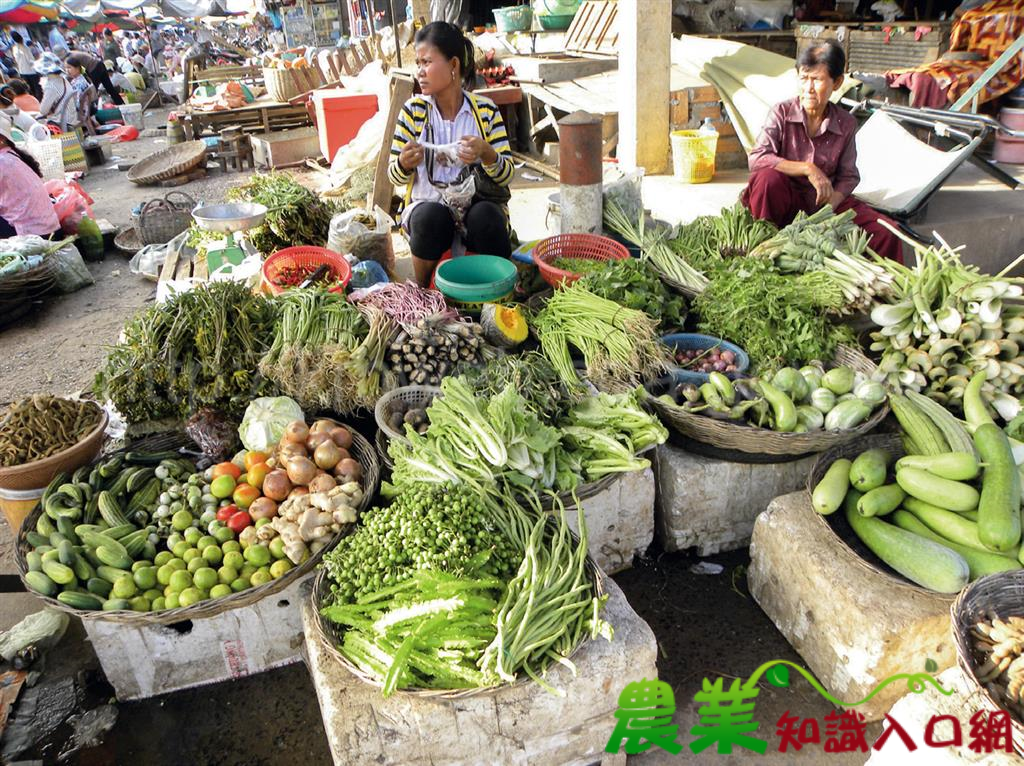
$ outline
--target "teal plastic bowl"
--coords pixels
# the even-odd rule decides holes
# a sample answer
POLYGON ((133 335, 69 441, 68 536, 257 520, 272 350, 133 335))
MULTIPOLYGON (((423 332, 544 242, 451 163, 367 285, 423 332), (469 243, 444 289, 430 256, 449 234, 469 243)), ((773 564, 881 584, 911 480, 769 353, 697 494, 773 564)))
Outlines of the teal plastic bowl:
POLYGON ((576 13, 570 13, 568 14, 538 14, 538 18, 543 29, 551 31, 566 30, 570 27, 576 13))
POLYGON ((468 255, 443 262, 438 266, 435 277, 436 288, 449 299, 463 304, 473 304, 498 301, 506 297, 514 290, 517 279, 517 268, 511 260, 491 255, 468 255))

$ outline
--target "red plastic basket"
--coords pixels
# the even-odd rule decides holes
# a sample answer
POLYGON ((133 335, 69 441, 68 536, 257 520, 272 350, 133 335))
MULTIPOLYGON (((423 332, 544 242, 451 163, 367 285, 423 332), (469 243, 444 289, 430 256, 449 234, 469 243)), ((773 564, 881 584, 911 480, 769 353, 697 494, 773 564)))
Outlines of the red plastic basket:
POLYGON ((351 268, 346 260, 339 254, 325 248, 312 246, 297 246, 279 250, 266 259, 262 268, 263 281, 268 290, 276 296, 290 288, 276 284, 285 269, 294 268, 303 268, 309 270, 314 270, 325 264, 330 266, 332 271, 331 281, 340 281, 341 287, 332 288, 332 291, 341 291, 349 282, 352 275, 351 268))
POLYGON ((572 233, 553 236, 543 240, 536 245, 532 254, 533 261, 539 268, 542 278, 550 285, 556 288, 563 284, 570 284, 579 279, 581 275, 554 267, 550 263, 559 257, 587 259, 601 261, 617 259, 629 259, 630 253, 622 244, 603 236, 579 233, 572 233))

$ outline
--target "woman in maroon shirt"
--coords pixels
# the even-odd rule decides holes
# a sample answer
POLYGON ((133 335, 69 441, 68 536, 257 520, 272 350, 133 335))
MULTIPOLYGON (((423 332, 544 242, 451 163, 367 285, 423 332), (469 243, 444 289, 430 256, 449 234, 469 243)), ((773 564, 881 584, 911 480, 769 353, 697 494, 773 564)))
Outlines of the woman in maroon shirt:
POLYGON ((749 156, 750 179, 740 198, 756 218, 769 220, 781 227, 789 224, 799 211, 812 212, 829 203, 837 213, 853 209, 855 222, 870 235, 870 246, 881 256, 902 262, 902 241, 879 222, 891 220, 851 196, 860 179, 856 164, 855 134, 858 124, 852 115, 829 101, 834 90, 841 84, 845 67, 845 56, 840 46, 830 39, 805 49, 797 63, 801 95, 773 107, 757 143, 749 156))

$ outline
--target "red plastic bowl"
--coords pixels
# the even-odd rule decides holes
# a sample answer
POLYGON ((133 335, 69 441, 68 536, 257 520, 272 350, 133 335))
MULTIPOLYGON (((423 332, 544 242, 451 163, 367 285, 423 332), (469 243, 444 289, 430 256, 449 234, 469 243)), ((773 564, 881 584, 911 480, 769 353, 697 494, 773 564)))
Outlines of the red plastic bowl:
POLYGON ((351 268, 342 255, 322 247, 308 246, 297 246, 279 250, 266 259, 262 268, 263 280, 272 294, 279 295, 291 286, 278 285, 277 281, 285 269, 294 268, 302 268, 312 271, 325 264, 331 267, 331 282, 341 282, 342 288, 332 288, 333 291, 339 291, 348 285, 352 275, 351 268))
POLYGON ((623 245, 609 238, 593 234, 573 233, 553 236, 539 242, 533 250, 532 259, 539 269, 542 277, 549 285, 556 288, 563 284, 570 284, 579 279, 581 275, 554 267, 551 262, 560 257, 598 260, 629 259, 630 253, 623 245))

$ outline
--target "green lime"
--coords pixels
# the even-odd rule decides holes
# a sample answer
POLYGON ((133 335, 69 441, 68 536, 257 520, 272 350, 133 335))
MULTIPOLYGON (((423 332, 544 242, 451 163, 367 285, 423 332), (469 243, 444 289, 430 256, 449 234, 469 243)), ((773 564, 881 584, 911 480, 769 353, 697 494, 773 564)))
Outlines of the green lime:
POLYGON ((151 611, 161 611, 167 608, 166 604, 166 600, 162 595, 156 598, 151 600, 151 611))
POLYGON ((183 536, 186 542, 191 546, 196 546, 197 541, 202 538, 202 533, 198 528, 190 527, 184 531, 183 536))
POLYGON ((140 560, 138 561, 134 561, 131 567, 130 571, 133 573, 143 568, 151 566, 151 562, 144 560, 140 560))
POLYGON ((272 557, 268 546, 264 544, 255 544, 248 547, 244 554, 245 560, 258 568, 269 565, 272 557))
POLYGON ((187 566, 187 571, 193 574, 200 569, 207 566, 206 560, 200 556, 196 556, 190 560, 187 566))
POLYGON ((213 530, 213 536, 217 541, 219 543, 226 544, 234 541, 234 533, 229 527, 219 527, 213 530))
POLYGON ((186 564, 184 560, 180 558, 173 558, 166 566, 170 567, 173 571, 178 571, 186 569, 186 564))
POLYGON ((229 566, 239 571, 245 566, 245 560, 243 555, 237 551, 224 551, 223 565, 229 566))
POLYGON ((167 549, 173 551, 174 546, 183 541, 184 539, 182 535, 177 532, 175 532, 167 537, 166 543, 167 549))
POLYGON ((241 552, 242 549, 239 541, 235 539, 231 539, 227 541, 222 543, 221 547, 223 552, 226 553, 234 551, 237 552, 241 552))
POLYGON ((268 583, 274 579, 270 573, 269 568, 261 568, 251 576, 251 583, 254 587, 268 583))
POLYGON ((117 578, 112 587, 111 596, 114 598, 125 599, 129 599, 136 595, 138 590, 132 576, 127 573, 117 578))
POLYGON ((201 592, 192 586, 181 591, 179 595, 179 603, 181 607, 187 607, 199 602, 202 598, 201 592))
POLYGON ((130 600, 131 610, 139 612, 146 612, 150 611, 151 607, 150 601, 143 596, 138 596, 130 600))
POLYGON ((279 536, 271 540, 268 546, 271 554, 274 559, 285 559, 285 544, 283 539, 279 536))
POLYGON ((236 486, 236 482, 234 478, 229 475, 223 475, 218 477, 211 482, 211 493, 215 498, 222 499, 230 497, 233 493, 236 486))
POLYGON ((173 593, 175 595, 178 593, 169 585, 165 586, 165 587, 162 595, 166 598, 170 597, 173 593))
POLYGON ((184 551, 181 557, 186 564, 196 558, 201 556, 201 553, 198 548, 192 547, 184 551))
POLYGON ((165 596, 164 601, 164 605, 166 609, 172 609, 180 607, 179 594, 175 592, 165 596))
POLYGON ((139 569, 134 572, 133 578, 138 588, 143 591, 148 590, 155 587, 157 583, 157 569, 151 566, 147 566, 139 569))
POLYGON ((221 583, 216 585, 210 589, 210 597, 214 599, 223 597, 229 595, 233 592, 230 585, 221 583))
POLYGON ((209 535, 203 535, 199 540, 196 545, 196 546, 201 552, 205 550, 205 548, 211 545, 215 545, 219 546, 219 542, 213 536, 209 535))
POLYGON ((202 557, 212 566, 219 566, 222 562, 224 555, 220 547, 215 544, 206 547, 202 552, 202 557))
POLYGON ((239 576, 248 580, 256 571, 258 569, 250 563, 245 563, 239 570, 239 576))
POLYGON ((193 581, 195 586, 204 590, 209 590, 219 582, 217 571, 209 567, 202 567, 193 574, 193 581))
POLYGON ((174 554, 169 550, 158 552, 154 559, 154 565, 158 567, 162 566, 175 557, 174 554))
POLYGON ((157 582, 161 585, 167 586, 170 582, 171 576, 176 570, 168 564, 160 566, 157 570, 157 582))
POLYGON ((147 590, 141 594, 152 602, 157 598, 161 597, 164 595, 162 590, 154 587, 147 590))
POLYGON ((228 585, 234 580, 238 578, 238 571, 234 566, 223 565, 217 570, 219 582, 228 585))
POLYGON ((191 513, 185 509, 174 513, 171 520, 172 527, 177 530, 182 531, 186 530, 190 528, 194 519, 191 513))
POLYGON ((233 592, 240 592, 250 587, 250 582, 248 578, 240 577, 231 582, 230 586, 233 592))
POLYGON ((281 577, 294 567, 288 559, 280 559, 272 563, 269 569, 270 574, 275 580, 281 577))
POLYGON ((192 586, 192 577, 191 573, 184 571, 176 571, 172 576, 169 584, 172 590, 179 593, 192 586))
POLYGON ((185 552, 191 548, 190 544, 183 540, 175 545, 171 550, 176 558, 181 559, 185 552))
POLYGON ((260 518, 255 521, 254 526, 257 530, 263 526, 270 523, 270 518, 260 518))

